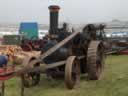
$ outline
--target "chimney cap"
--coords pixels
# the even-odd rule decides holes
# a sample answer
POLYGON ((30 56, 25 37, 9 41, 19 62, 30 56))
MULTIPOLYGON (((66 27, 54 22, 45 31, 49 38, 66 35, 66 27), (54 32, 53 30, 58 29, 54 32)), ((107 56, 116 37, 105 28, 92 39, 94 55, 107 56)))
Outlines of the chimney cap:
POLYGON ((57 5, 51 5, 48 7, 50 11, 57 11, 61 8, 57 5))

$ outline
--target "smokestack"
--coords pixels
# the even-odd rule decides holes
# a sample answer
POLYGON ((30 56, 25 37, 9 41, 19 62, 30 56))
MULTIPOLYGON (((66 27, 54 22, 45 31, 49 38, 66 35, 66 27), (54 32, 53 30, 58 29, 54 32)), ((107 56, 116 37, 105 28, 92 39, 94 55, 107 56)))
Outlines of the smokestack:
POLYGON ((58 24, 58 14, 60 7, 56 5, 52 5, 48 7, 50 11, 50 26, 49 33, 52 34, 57 34, 58 24))

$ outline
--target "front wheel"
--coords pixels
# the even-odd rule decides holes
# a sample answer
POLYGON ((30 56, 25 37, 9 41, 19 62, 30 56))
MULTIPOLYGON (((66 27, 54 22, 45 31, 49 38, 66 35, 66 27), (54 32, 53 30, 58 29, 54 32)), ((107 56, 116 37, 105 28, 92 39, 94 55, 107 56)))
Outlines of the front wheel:
POLYGON ((80 65, 79 60, 75 57, 77 56, 71 56, 67 59, 65 67, 65 81, 66 87, 69 89, 73 89, 76 85, 77 87, 80 81, 80 65))
MULTIPOLYGON (((35 86, 39 84, 40 80, 40 73, 36 72, 29 72, 31 73, 24 74, 24 78, 23 82, 24 86, 28 88, 29 87, 35 86)), ((32 66, 34 67, 39 67, 40 65, 41 64, 37 63, 32 66)), ((30 63, 34 61, 35 60, 31 60, 30 63)))

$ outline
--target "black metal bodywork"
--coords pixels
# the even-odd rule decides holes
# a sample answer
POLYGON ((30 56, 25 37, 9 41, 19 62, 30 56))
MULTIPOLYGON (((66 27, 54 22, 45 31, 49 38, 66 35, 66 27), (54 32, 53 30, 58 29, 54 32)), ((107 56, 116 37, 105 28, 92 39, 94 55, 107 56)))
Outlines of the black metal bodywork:
MULTIPOLYGON (((60 48, 56 51, 50 55, 48 56, 42 61, 46 63, 46 64, 50 64, 51 63, 56 62, 67 59, 67 57, 71 56, 72 55, 79 56, 83 55, 85 56, 84 60, 81 60, 81 66, 82 72, 86 72, 86 66, 85 68, 86 58, 85 60, 87 52, 87 51, 90 41, 95 40, 102 40, 103 42, 104 31, 105 30, 103 30, 105 26, 100 24, 100 25, 89 24, 85 26, 80 34, 77 35, 62 47, 60 48), (96 33, 99 32, 99 34, 96 33)), ((51 6, 49 7, 50 11, 50 26, 49 35, 49 39, 47 43, 42 49, 42 53, 44 53, 45 52, 58 43, 63 40, 71 34, 73 33, 67 31, 66 28, 67 30, 66 25, 67 27, 66 23, 63 24, 63 28, 58 29, 58 13, 60 12, 58 12, 60 8, 59 6, 51 6)), ((63 68, 60 69, 64 70, 63 68)), ((54 72, 49 72, 52 73, 54 72)))

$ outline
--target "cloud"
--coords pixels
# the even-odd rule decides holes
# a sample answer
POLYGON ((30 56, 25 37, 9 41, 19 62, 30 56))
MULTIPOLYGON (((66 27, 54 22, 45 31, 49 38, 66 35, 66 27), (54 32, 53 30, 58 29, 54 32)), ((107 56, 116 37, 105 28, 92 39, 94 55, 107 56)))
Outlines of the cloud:
POLYGON ((14 22, 29 21, 36 21, 40 23, 49 23, 49 15, 48 6, 52 4, 55 4, 60 6, 61 7, 60 14, 60 21, 68 21, 74 23, 79 23, 94 22, 109 21, 112 19, 118 19, 127 20, 128 18, 128 14, 126 11, 128 8, 127 6, 128 2, 127 0, 0 0, 0 11, 1 13, 0 18, 0 22, 11 22, 16 23, 14 22))

